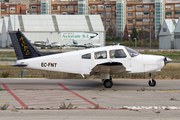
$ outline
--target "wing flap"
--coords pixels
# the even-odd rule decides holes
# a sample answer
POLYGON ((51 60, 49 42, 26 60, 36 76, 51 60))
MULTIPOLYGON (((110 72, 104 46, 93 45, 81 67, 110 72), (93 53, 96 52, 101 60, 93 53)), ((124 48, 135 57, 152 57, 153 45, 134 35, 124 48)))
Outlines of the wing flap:
POLYGON ((117 74, 127 71, 126 70, 126 69, 123 65, 122 63, 116 62, 107 62, 105 63, 99 64, 94 67, 91 71, 90 75, 97 75, 101 73, 117 74))

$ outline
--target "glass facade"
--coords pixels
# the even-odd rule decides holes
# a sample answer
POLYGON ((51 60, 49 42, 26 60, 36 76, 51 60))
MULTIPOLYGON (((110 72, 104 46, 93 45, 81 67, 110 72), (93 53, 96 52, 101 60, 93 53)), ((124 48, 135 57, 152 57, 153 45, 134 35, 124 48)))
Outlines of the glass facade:
POLYGON ((121 33, 118 35, 123 36, 126 23, 126 0, 117 0, 116 3, 116 19, 117 29, 118 33, 121 33))
POLYGON ((164 24, 163 23, 165 16, 165 9, 164 11, 165 7, 164 9, 165 5, 164 0, 156 0, 155 3, 155 38, 157 38, 160 27, 164 24))
POLYGON ((41 0, 41 14, 51 14, 51 0, 41 0))
POLYGON ((78 0, 78 15, 88 15, 88 0, 78 0))

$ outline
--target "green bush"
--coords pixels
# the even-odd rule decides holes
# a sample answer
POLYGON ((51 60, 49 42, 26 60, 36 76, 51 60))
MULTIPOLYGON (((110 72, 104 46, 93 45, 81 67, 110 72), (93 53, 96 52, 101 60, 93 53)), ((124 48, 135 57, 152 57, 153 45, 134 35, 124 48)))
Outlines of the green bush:
POLYGON ((3 72, 1 75, 4 79, 5 78, 10 76, 10 72, 8 71, 3 72))

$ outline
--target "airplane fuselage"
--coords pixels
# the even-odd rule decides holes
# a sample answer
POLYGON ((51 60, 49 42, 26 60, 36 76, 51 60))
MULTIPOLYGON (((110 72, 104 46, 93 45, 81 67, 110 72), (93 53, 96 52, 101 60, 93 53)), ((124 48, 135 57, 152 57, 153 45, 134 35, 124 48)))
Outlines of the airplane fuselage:
MULTIPOLYGON (((164 64, 164 56, 150 55, 146 55, 140 54, 132 56, 130 54, 127 50, 127 48, 123 46, 108 46, 106 47, 93 48, 89 49, 81 50, 69 52, 50 55, 38 57, 27 59, 18 60, 16 64, 21 64, 23 63, 28 65, 23 68, 25 68, 34 69, 52 71, 63 72, 79 74, 90 74, 91 70, 97 65, 103 63, 111 63, 115 62, 122 63, 122 64, 125 68, 124 72, 120 71, 121 72, 117 72, 114 74, 128 73, 126 74, 141 73, 150 73, 159 71, 163 68, 164 64), (120 49, 124 51, 124 57, 122 58, 116 58, 112 57, 111 52, 120 49), (99 58, 95 58, 100 54, 107 56, 103 59, 99 58)), ((111 75, 110 71, 109 72, 111 75)))

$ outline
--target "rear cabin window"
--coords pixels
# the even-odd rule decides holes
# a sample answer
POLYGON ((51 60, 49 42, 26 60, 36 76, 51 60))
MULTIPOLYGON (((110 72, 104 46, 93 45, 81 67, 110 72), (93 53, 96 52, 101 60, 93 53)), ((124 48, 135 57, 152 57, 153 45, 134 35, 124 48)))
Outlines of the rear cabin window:
POLYGON ((95 52, 94 55, 95 59, 106 59, 107 57, 107 51, 97 51, 99 52, 95 52))
POLYGON ((87 54, 82 55, 82 59, 91 59, 91 54, 89 53, 87 54))
POLYGON ((110 58, 126 58, 126 55, 123 49, 117 49, 115 50, 110 50, 109 52, 110 58))

